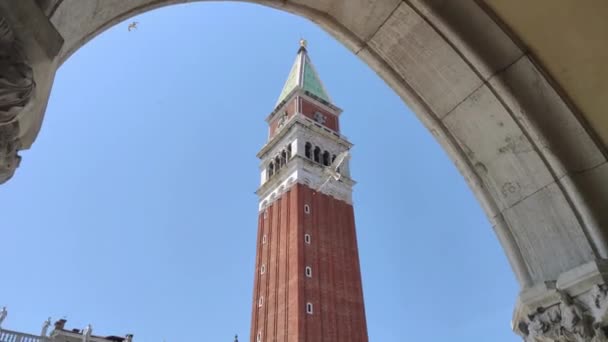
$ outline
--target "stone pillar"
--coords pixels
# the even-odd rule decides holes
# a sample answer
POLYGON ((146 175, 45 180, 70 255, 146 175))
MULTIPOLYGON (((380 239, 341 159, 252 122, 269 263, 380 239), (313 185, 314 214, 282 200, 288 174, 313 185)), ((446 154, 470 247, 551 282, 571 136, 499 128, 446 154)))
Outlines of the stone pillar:
POLYGON ((556 281, 546 282, 524 290, 520 293, 513 318, 512 329, 523 338, 525 342, 608 342, 608 262, 603 260, 588 263, 560 275, 556 281))
POLYGON ((38 133, 50 91, 56 68, 56 57, 64 41, 42 10, 34 0, 20 0, 18 1, 0 1, 0 185, 12 177, 21 160, 18 151, 25 148, 29 148, 38 133))

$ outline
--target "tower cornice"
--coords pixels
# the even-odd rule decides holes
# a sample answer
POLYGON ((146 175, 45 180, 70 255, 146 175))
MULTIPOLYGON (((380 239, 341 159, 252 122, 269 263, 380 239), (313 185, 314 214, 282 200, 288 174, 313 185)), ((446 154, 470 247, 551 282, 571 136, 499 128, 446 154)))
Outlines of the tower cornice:
MULTIPOLYGON (((270 180, 259 187, 255 192, 258 196, 262 197, 273 191, 275 187, 278 188, 282 183, 290 178, 289 176, 299 169, 302 169, 310 173, 312 172, 317 173, 322 173, 324 166, 315 163, 297 155, 291 166, 280 170, 275 177, 270 180)), ((339 182, 351 188, 358 183, 356 181, 344 175, 339 182)), ((296 181, 295 177, 293 182, 288 182, 290 185, 296 181)))
POLYGON ((351 149, 354 145, 348 141, 346 136, 320 125, 311 120, 300 113, 298 113, 291 118, 287 122, 261 149, 256 156, 261 159, 279 142, 287 135, 291 133, 296 126, 300 126, 311 131, 311 133, 327 138, 337 144, 343 146, 347 149, 351 149))
POLYGON ((321 193, 352 205, 352 189, 357 182, 347 177, 343 177, 338 181, 334 181, 327 183, 322 189, 318 189, 327 181, 327 175, 322 171, 323 166, 311 162, 298 156, 298 159, 293 161, 291 167, 283 169, 272 179, 258 188, 256 191, 259 199, 259 210, 262 211, 281 197, 284 193, 288 191, 297 184, 305 185, 314 192, 321 193))

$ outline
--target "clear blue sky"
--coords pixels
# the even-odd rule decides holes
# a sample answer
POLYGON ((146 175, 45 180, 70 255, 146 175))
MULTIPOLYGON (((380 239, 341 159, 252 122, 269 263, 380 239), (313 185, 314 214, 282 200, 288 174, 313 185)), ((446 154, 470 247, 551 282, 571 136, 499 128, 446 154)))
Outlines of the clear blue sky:
POLYGON ((5 328, 37 333, 47 316, 68 318, 68 327, 81 328, 91 322, 95 333, 103 335, 134 333, 138 342, 231 341, 235 332, 248 342, 252 295, 257 212, 258 161, 255 155, 268 137, 264 118, 272 110, 296 54, 301 35, 309 40, 309 52, 332 98, 344 111, 341 128, 353 143, 352 173, 357 182, 354 198, 370 341, 521 341, 509 329, 518 286, 488 220, 463 179, 439 145, 394 92, 359 59, 310 21, 261 6, 238 3, 196 3, 163 8, 138 16, 139 30, 128 33, 126 21, 100 35, 71 57, 58 72, 43 127, 32 149, 22 153, 24 159, 14 179, 0 187, 1 228, 0 304, 10 308, 5 328))

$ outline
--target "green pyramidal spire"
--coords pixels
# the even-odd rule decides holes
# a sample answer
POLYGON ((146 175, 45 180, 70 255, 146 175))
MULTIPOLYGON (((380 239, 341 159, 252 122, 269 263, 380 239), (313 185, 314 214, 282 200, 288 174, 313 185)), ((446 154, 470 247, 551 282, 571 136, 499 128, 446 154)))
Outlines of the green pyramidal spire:
POLYGON ((301 40, 299 50, 286 82, 282 90, 275 107, 279 105, 293 90, 299 88, 305 91, 307 91, 319 98, 332 104, 332 102, 321 81, 307 53, 306 44, 307 46, 306 40, 301 40))

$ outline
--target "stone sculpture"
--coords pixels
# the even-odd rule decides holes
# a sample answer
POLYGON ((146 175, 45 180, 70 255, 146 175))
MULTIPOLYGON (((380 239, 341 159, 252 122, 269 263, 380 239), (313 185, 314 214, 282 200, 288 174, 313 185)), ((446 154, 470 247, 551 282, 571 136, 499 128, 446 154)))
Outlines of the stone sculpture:
POLYGON ((565 292, 557 290, 561 301, 560 305, 561 313, 561 330, 560 328, 561 335, 565 337, 567 341, 574 341, 581 342, 588 341, 593 335, 590 324, 590 320, 588 316, 584 314, 583 309, 578 304, 574 302, 573 298, 565 292))
POLYGON ((91 324, 88 324, 83 331, 83 342, 89 342, 92 334, 92 328, 91 324))
POLYGON ((545 308, 540 307, 526 317, 527 319, 518 323, 517 330, 526 342, 608 342, 608 330, 604 324, 608 311, 608 285, 597 285, 587 294, 574 298, 564 291, 555 290, 560 299, 558 303, 545 308))
POLYGON ((6 317, 8 312, 7 311, 6 307, 4 306, 0 312, 0 328, 2 324, 2 323, 6 317))
POLYGON ((41 332, 41 336, 46 338, 48 329, 50 327, 51 323, 51 317, 50 317, 45 321, 44 321, 41 332))

